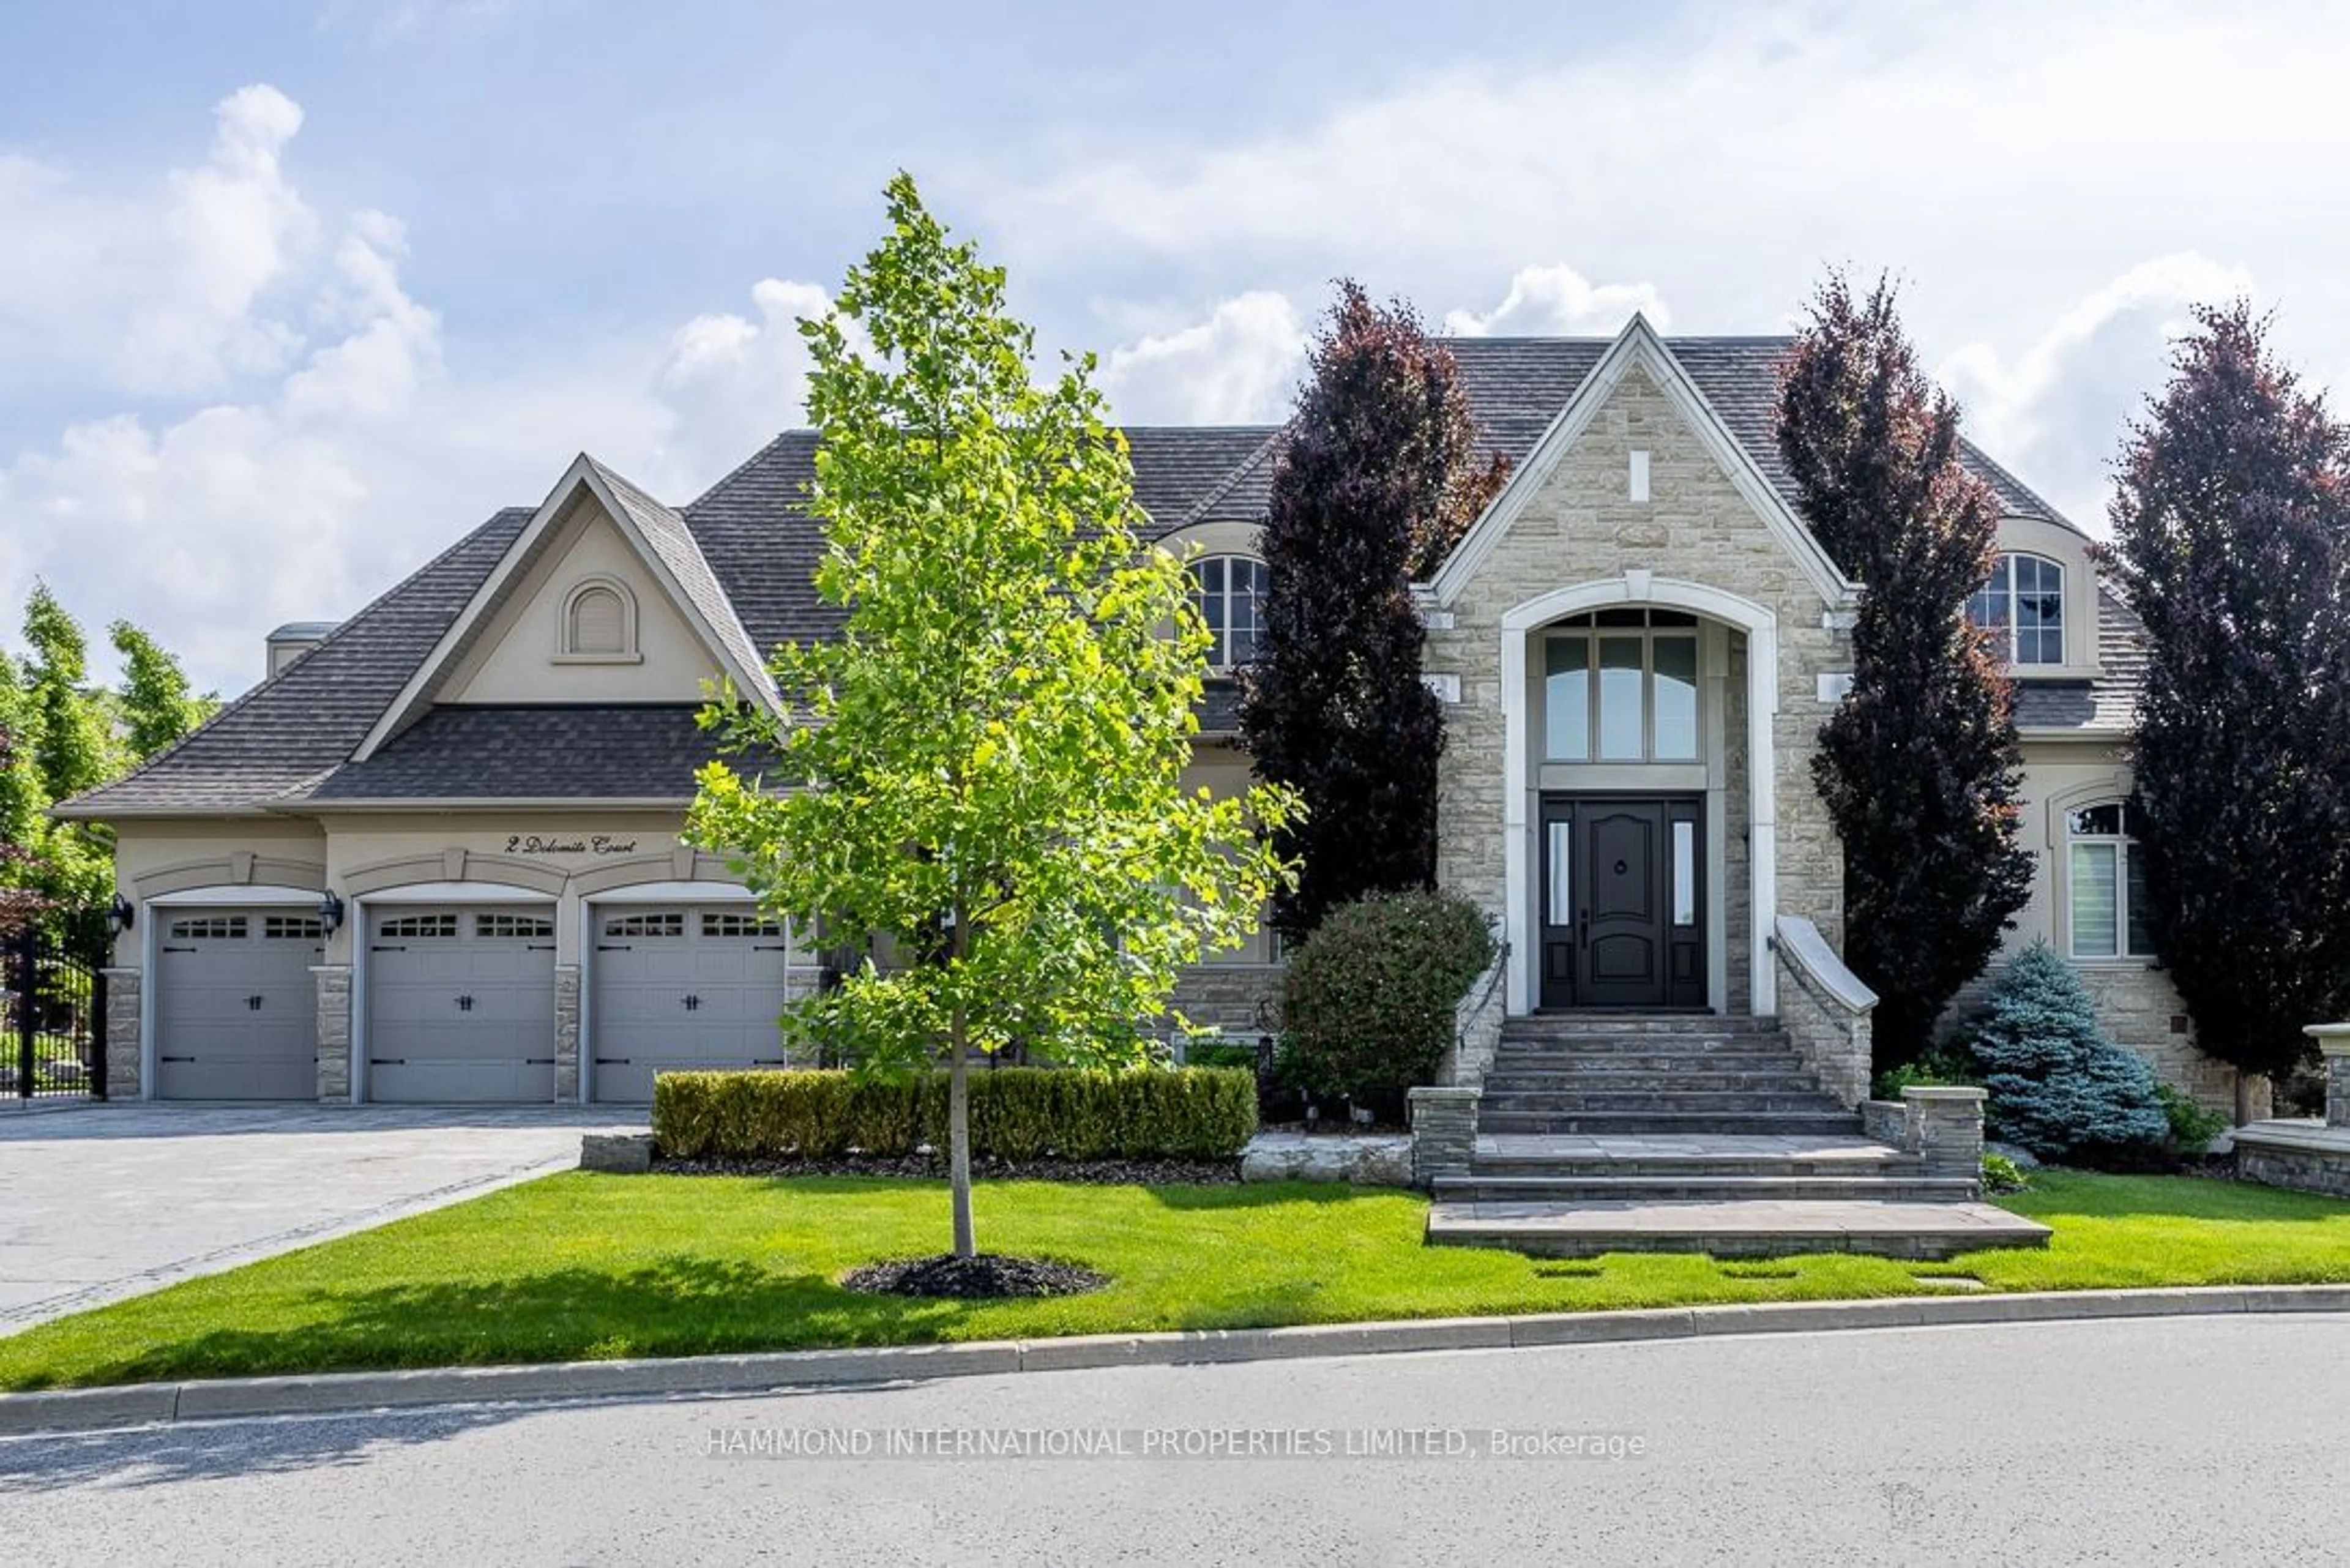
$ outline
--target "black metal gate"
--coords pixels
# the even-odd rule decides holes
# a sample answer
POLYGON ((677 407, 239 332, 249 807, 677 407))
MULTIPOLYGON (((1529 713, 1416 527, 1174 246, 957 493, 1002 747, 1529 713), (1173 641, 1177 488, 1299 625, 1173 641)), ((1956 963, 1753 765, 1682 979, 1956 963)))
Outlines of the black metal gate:
POLYGON ((0 1091, 23 1098, 106 1097, 106 984, 103 952, 32 929, 0 942, 0 1091))

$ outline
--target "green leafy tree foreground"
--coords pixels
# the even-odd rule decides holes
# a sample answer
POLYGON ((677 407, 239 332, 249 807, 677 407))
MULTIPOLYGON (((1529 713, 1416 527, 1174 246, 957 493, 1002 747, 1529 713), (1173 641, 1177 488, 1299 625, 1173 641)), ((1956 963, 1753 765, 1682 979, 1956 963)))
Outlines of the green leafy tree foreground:
POLYGON ((866 964, 835 991, 793 1004, 785 1026, 799 1042, 847 1047, 864 1071, 897 1075, 947 1061, 954 1253, 972 1257, 967 1075, 972 1057, 1016 1044, 1073 1065, 1138 1064, 1180 969, 1209 948, 1239 946, 1285 871, 1255 830, 1286 824, 1292 800, 1277 788, 1219 801, 1183 787, 1208 643, 1180 561, 1137 541, 1128 460, 1082 358, 1047 386, 1032 382, 1033 332, 1005 313, 1003 273, 950 238, 902 173, 888 188, 891 234, 847 276, 829 318, 801 323, 814 362, 808 406, 820 437, 809 505, 827 532, 816 587, 847 619, 838 639, 781 647, 770 666, 791 718, 723 701, 703 714, 736 745, 775 753, 794 787, 773 789, 719 763, 704 770, 686 836, 726 855, 771 911, 823 926, 828 944, 863 947, 883 938, 901 966, 866 964))

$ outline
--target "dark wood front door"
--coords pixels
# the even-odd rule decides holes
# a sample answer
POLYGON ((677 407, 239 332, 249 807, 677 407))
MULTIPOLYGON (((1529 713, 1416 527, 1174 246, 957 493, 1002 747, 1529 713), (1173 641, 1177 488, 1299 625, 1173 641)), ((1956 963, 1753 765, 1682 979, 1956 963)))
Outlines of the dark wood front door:
POLYGON ((1702 801, 1693 797, 1613 798, 1549 795, 1542 805, 1541 1005, 1619 1009, 1705 1005, 1704 916, 1705 878, 1702 801))

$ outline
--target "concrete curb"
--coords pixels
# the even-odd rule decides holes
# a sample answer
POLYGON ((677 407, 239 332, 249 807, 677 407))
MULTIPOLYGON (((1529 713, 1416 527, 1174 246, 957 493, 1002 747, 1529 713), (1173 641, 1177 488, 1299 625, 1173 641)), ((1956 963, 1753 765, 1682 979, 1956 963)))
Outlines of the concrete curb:
POLYGON ((193 1381, 0 1395, 0 1438, 50 1432, 91 1431, 196 1421, 494 1403, 782 1391, 989 1375, 1470 1349, 1503 1349, 1766 1334, 2189 1315, 2350 1312, 2350 1285, 2217 1287, 1887 1298, 1845 1302, 1804 1302, 1093 1336, 912 1346, 193 1381))

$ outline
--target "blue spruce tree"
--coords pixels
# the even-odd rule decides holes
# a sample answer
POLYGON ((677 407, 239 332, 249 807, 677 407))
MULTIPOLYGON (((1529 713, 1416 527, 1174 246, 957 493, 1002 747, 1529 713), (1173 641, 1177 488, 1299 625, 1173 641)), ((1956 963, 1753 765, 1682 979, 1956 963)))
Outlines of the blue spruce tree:
POLYGON ((2144 1060, 2104 1036, 2090 997, 2076 973, 2043 941, 2036 941, 2015 958, 1991 988, 1988 1014, 1976 1026, 1971 1046, 1989 1091, 1985 1127, 1990 1137, 2019 1145, 2043 1158, 2081 1163, 2133 1163, 2161 1148, 2169 1128, 2155 1075, 2144 1060))

